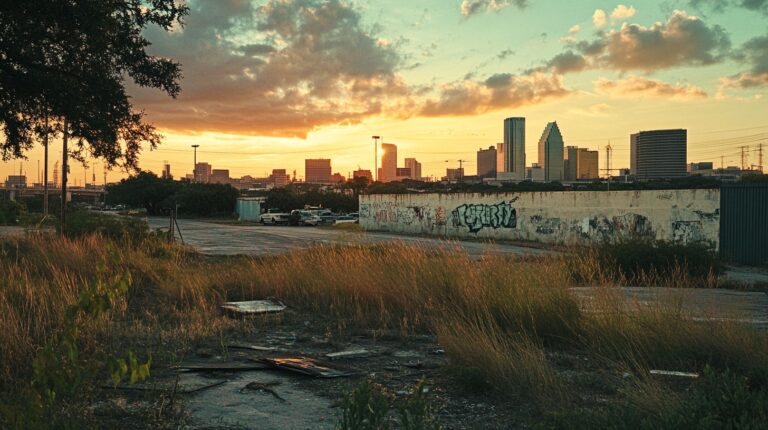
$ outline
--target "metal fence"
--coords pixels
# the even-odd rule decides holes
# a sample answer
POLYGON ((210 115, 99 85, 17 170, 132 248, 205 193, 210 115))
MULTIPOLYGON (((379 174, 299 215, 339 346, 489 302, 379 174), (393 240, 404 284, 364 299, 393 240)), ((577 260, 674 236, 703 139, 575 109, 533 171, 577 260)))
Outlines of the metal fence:
POLYGON ((724 184, 721 189, 720 246, 720 253, 722 258, 727 261, 741 264, 758 265, 768 264, 768 183, 724 184))

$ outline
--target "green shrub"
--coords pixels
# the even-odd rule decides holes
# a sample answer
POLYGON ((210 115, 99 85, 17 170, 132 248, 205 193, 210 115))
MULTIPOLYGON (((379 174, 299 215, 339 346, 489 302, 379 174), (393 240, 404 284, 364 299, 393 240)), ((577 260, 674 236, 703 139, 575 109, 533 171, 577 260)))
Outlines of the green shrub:
MULTIPOLYGON (((616 243, 605 243, 594 246, 591 250, 603 275, 611 279, 622 279, 639 285, 673 279, 677 275, 683 274, 694 280, 702 280, 720 272, 720 264, 716 254, 703 244, 690 244, 686 245, 665 241, 627 240, 616 243)), ((579 279, 578 267, 574 266, 575 274, 579 279)))
POLYGON ((19 223, 22 217, 26 212, 26 207, 21 203, 3 198, 0 198, 0 225, 15 225, 19 223))
POLYGON ((546 428, 589 429, 671 429, 763 429, 768 421, 768 386, 753 386, 748 380, 729 371, 718 373, 707 367, 701 381, 697 382, 689 393, 677 395, 668 391, 656 392, 649 398, 631 400, 623 404, 610 406, 603 409, 572 411, 554 414, 546 428))
POLYGON ((384 388, 369 381, 364 381, 343 398, 341 420, 337 428, 341 430, 385 430, 394 427, 409 430, 438 430, 440 427, 433 415, 426 397, 425 381, 423 377, 413 388, 410 394, 405 398, 397 402, 396 408, 399 416, 399 422, 388 416, 393 401, 384 388))
POLYGON ((149 236, 149 228, 147 223, 143 218, 128 217, 90 212, 89 211, 77 210, 68 214, 66 230, 66 234, 71 237, 76 237, 94 234, 98 234, 116 240, 125 240, 137 243, 149 236))

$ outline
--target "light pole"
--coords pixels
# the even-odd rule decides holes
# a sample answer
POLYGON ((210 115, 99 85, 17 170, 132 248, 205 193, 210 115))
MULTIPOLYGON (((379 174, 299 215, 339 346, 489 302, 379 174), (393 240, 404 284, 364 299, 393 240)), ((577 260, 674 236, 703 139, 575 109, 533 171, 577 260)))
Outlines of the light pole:
POLYGON ((197 148, 201 145, 197 144, 190 145, 194 150, 193 172, 193 182, 197 182, 196 160, 196 156, 197 148))
POLYGON ((378 181, 378 140, 382 137, 378 136, 371 136, 374 140, 374 150, 375 154, 374 161, 374 175, 375 181, 378 181))

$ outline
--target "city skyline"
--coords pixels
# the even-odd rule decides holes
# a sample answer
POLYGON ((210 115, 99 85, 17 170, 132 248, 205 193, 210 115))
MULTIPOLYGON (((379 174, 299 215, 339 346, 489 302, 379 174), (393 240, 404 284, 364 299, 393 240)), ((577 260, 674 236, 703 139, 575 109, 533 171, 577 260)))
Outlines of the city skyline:
MULTIPOLYGON (((740 166, 740 145, 750 145, 750 164, 756 164, 756 143, 765 142, 768 130, 764 117, 768 104, 763 96, 768 80, 764 15, 735 3, 718 10, 707 8, 708 2, 682 2, 675 11, 662 1, 633 2, 623 5, 589 1, 567 4, 551 2, 463 2, 474 7, 435 1, 412 4, 400 0, 384 5, 371 1, 343 2, 190 2, 191 12, 184 29, 165 35, 148 30, 152 52, 177 58, 183 65, 182 93, 177 100, 165 99, 131 87, 134 102, 166 136, 158 151, 145 150, 138 165, 161 175, 165 159, 171 163, 174 177, 181 177, 193 167, 191 144, 199 144, 197 159, 229 170, 233 176, 269 174, 273 168, 303 171, 303 158, 333 158, 334 170, 346 175, 359 168, 373 170, 370 135, 380 135, 423 163, 423 176, 443 176, 446 159, 474 159, 476 148, 494 145, 504 139, 498 124, 506 117, 527 117, 530 136, 536 136, 546 123, 555 119, 567 135, 567 144, 599 151, 602 163, 605 144, 613 145, 613 167, 629 167, 629 135, 642 130, 681 128, 688 129, 688 162, 707 161, 740 166), (338 48, 309 48, 306 58, 336 64, 339 69, 281 69, 280 55, 301 52, 297 36, 311 30, 305 21, 310 10, 323 10, 331 28, 339 30, 338 48), (660 45, 632 53, 632 35, 655 36, 660 45), (259 102, 261 87, 285 97, 265 100, 278 107, 269 116, 259 102), (297 26, 269 28, 278 12, 294 20, 297 26), (223 84, 221 71, 208 78, 210 70, 225 70, 233 80, 223 84), (287 94, 306 98, 306 103, 288 104, 287 94), (344 87, 345 79, 361 88, 359 95, 344 87), (360 53, 344 46, 367 46, 360 53), (234 61, 235 71, 222 66, 234 61)), ((42 152, 39 147, 29 152, 23 168, 32 179, 42 152)), ((18 171, 18 161, 0 162, 0 177, 18 171)), ((60 157, 61 138, 52 141, 49 170, 60 157)), ((535 138, 526 140, 526 153, 536 154, 535 138)), ((75 162, 71 167, 74 180, 83 169, 75 162)), ((125 175, 115 170, 108 175, 111 182, 125 175)))

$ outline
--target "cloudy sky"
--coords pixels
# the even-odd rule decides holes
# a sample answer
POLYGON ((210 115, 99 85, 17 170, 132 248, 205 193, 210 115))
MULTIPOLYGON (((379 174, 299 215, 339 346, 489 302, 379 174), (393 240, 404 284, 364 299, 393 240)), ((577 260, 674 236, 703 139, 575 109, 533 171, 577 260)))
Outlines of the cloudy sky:
MULTIPOLYGON (((358 167, 373 168, 372 135, 382 135, 387 142, 399 144, 400 164, 406 155, 423 161, 424 174, 440 176, 459 159, 470 160, 467 173, 474 173, 475 150, 502 141, 502 120, 510 115, 527 117, 527 163, 536 162, 536 143, 547 122, 557 119, 567 144, 601 150, 601 169, 605 159, 603 148, 610 142, 614 149, 614 168, 629 165, 629 133, 648 128, 687 128, 689 132, 689 161, 741 162, 739 146, 750 145, 749 162, 757 164, 757 144, 764 141, 768 157, 768 103, 763 95, 768 88, 768 0, 646 0, 622 4, 603 1, 521 0, 191 0, 185 26, 167 34, 150 28, 151 53, 176 58, 183 66, 182 94, 175 101, 155 92, 131 87, 134 102, 167 137, 159 150, 143 154, 141 167, 159 172, 163 160, 170 160, 175 177, 192 171, 191 144, 201 144, 197 159, 231 171, 233 176, 261 176, 275 168, 295 169, 303 177, 303 158, 331 157, 334 170, 346 175, 358 167)), ((37 153, 32 153, 24 170, 35 180, 37 153)), ((14 165, 5 163, 4 174, 14 165)))

